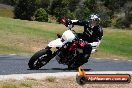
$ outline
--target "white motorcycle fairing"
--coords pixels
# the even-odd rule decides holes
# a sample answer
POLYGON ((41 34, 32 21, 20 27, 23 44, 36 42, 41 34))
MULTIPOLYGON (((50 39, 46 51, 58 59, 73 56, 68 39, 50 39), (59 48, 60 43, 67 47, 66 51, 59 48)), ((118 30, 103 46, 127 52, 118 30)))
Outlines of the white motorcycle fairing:
POLYGON ((62 36, 62 37, 52 41, 47 45, 50 47, 62 47, 65 43, 70 42, 71 42, 75 39, 75 35, 73 34, 71 30, 68 30, 64 32, 62 36))
POLYGON ((61 38, 59 38, 57 39, 52 41, 47 45, 50 47, 62 47, 63 43, 61 42, 61 38))

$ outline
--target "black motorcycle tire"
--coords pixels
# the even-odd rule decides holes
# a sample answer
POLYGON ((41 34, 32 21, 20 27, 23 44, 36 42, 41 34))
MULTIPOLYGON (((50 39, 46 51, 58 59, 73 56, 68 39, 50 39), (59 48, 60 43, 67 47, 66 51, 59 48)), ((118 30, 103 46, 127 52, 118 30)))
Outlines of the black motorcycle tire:
POLYGON ((48 49, 43 49, 39 51, 34 54, 29 61, 28 65, 31 70, 37 70, 48 63, 52 58, 51 57, 52 55, 52 51, 48 49), (39 58, 40 57, 44 55, 45 55, 46 53, 48 58, 47 58, 42 61, 45 61, 45 63, 40 66, 35 66, 34 64, 39 58))

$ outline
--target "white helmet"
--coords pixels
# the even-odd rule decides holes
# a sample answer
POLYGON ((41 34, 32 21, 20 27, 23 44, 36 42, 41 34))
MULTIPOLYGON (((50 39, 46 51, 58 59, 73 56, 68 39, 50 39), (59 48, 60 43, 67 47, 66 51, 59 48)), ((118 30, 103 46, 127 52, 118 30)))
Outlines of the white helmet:
POLYGON ((96 25, 98 25, 100 21, 100 19, 97 14, 93 14, 88 17, 88 21, 91 23, 94 21, 96 21, 96 25))
POLYGON ((100 21, 100 19, 97 14, 93 14, 89 16, 88 19, 91 20, 100 21))

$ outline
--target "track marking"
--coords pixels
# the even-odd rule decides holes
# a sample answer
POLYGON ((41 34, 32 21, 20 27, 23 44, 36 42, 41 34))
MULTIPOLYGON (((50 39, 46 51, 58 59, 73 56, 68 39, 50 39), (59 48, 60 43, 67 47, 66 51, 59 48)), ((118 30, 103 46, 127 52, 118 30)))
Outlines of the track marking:
POLYGON ((128 61, 132 61, 132 60, 128 60, 128 61))
POLYGON ((120 60, 118 59, 113 59, 116 60, 120 60))

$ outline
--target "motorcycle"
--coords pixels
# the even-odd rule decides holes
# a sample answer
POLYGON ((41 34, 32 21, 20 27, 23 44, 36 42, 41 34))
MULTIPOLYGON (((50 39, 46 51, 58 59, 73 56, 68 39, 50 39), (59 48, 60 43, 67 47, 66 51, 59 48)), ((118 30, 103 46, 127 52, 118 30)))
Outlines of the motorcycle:
POLYGON ((79 67, 83 60, 83 48, 82 48, 85 44, 82 40, 78 38, 77 34, 73 29, 72 31, 73 25, 69 24, 67 28, 69 29, 65 31, 62 35, 63 36, 58 36, 58 38, 50 42, 49 43, 46 48, 39 51, 34 54, 30 59, 28 65, 30 69, 35 70, 36 70, 47 64, 51 59, 55 58, 58 62, 59 64, 63 64, 68 66, 68 69, 75 69, 79 67), (54 52, 50 49, 53 48, 57 49, 54 52))

